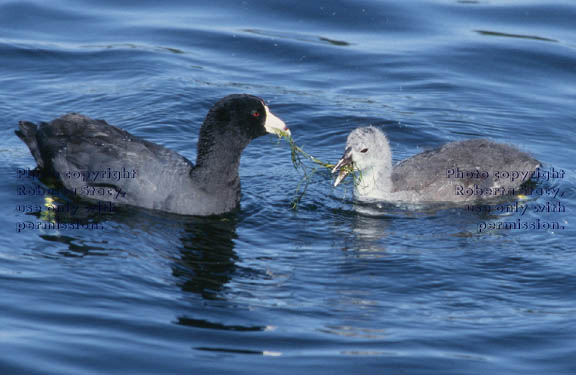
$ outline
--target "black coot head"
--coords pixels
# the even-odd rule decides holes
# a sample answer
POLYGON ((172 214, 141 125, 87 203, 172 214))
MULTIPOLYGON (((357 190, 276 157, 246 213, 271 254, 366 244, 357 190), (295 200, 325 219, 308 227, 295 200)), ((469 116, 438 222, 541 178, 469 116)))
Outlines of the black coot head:
POLYGON ((246 94, 234 94, 225 97, 216 103, 210 111, 206 119, 206 123, 214 127, 219 128, 217 132, 232 134, 250 139, 262 136, 268 133, 290 132, 283 121, 270 112, 267 106, 261 98, 246 94))

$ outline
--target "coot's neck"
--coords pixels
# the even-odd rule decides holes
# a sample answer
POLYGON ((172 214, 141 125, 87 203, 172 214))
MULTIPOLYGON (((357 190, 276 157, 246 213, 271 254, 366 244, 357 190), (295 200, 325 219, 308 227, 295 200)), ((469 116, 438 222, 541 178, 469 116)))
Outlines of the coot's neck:
POLYGON ((382 198, 388 195, 392 192, 392 182, 391 177, 392 167, 390 164, 389 168, 382 169, 370 168, 362 171, 360 182, 355 186, 357 198, 382 198))
POLYGON ((377 158, 374 159, 373 162, 361 169, 361 177, 359 182, 355 187, 355 191, 358 198, 371 199, 386 199, 391 195, 393 190, 392 179, 392 173, 393 169, 391 155, 388 145, 386 145, 387 150, 383 148, 377 158))
POLYGON ((231 126, 225 131, 220 127, 215 127, 208 124, 204 124, 200 132, 196 165, 192 172, 195 181, 199 182, 206 189, 240 189, 240 184, 238 172, 241 154, 250 141, 246 136, 235 131, 236 127, 231 126))

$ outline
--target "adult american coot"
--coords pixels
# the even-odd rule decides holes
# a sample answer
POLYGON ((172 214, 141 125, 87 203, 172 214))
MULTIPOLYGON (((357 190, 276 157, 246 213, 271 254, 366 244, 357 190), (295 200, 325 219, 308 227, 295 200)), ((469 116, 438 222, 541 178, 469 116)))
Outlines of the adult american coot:
POLYGON ((251 140, 267 133, 289 132, 284 122, 270 112, 263 100, 255 96, 243 94, 228 95, 216 103, 207 114, 199 134, 196 164, 175 152, 164 147, 135 136, 102 120, 95 120, 79 114, 71 113, 56 119, 49 123, 41 123, 38 127, 33 123, 22 121, 16 133, 27 145, 43 173, 53 176, 68 190, 82 197, 188 215, 209 215, 225 213, 237 207, 240 199, 240 183, 238 171, 242 151, 251 140))
POLYGON ((482 139, 469 140, 449 143, 441 147, 415 155, 401 162, 393 167, 390 147, 387 137, 377 128, 370 126, 355 129, 349 134, 344 155, 331 172, 339 173, 333 186, 337 186, 351 169, 342 167, 352 164, 361 175, 355 187, 355 193, 358 198, 392 201, 415 202, 457 202, 506 197, 519 193, 518 188, 529 180, 540 163, 529 155, 510 146, 482 139))

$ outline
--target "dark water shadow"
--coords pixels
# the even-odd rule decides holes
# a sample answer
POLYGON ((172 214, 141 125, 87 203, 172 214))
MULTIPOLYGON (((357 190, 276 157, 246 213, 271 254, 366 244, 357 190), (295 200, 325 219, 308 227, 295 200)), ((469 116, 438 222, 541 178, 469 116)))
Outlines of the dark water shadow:
MULTIPOLYGON (((189 295, 191 303, 197 303, 198 297, 204 301, 226 301, 226 286, 238 272, 237 264, 239 257, 235 250, 235 245, 239 215, 237 211, 222 215, 202 217, 177 215, 134 207, 116 206, 113 212, 101 212, 78 209, 77 211, 65 210, 48 215, 44 212, 29 213, 37 222, 43 222, 47 225, 67 225, 117 227, 112 231, 106 231, 108 236, 121 230, 126 231, 126 238, 134 237, 133 241, 152 242, 158 245, 155 250, 160 256, 169 259, 168 265, 175 284, 185 295, 189 295)), ((100 245, 91 239, 94 235, 101 236, 102 231, 89 231, 80 229, 72 231, 62 230, 58 231, 55 227, 54 233, 47 232, 38 236, 45 241, 62 245, 57 254, 47 254, 47 257, 72 257, 107 256, 114 252, 104 243, 100 245)), ((266 331, 266 326, 232 324, 230 325, 187 314, 182 314, 176 317, 174 324, 203 329, 245 332, 266 331)), ((47 198, 53 205, 57 204, 61 207, 78 207, 94 205, 99 203, 63 196, 47 198)), ((243 266, 241 272, 244 277, 246 273, 254 273, 253 277, 257 278, 263 276, 257 271, 243 266)), ((117 243, 110 246, 117 247, 117 243)))
POLYGON ((331 39, 326 37, 296 33, 283 32, 257 29, 244 29, 240 31, 248 33, 264 36, 272 38, 276 38, 292 40, 302 42, 319 44, 326 44, 343 47, 352 45, 352 43, 346 41, 331 39))
POLYGON ((557 43, 560 41, 553 39, 547 38, 533 35, 515 34, 492 31, 480 30, 475 30, 475 32, 481 34, 481 35, 501 37, 515 38, 526 39, 551 42, 557 43))
POLYGON ((180 235, 179 259, 172 266, 172 273, 181 289, 185 292, 196 294, 207 300, 217 300, 222 299, 221 293, 224 287, 231 279, 236 269, 236 263, 238 256, 234 250, 235 245, 237 222, 236 214, 225 215, 202 218, 198 217, 187 218, 183 231, 180 235))

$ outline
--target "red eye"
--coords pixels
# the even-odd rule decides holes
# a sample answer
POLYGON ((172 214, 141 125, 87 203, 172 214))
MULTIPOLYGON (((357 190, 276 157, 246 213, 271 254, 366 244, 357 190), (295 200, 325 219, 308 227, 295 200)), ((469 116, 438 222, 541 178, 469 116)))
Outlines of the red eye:
POLYGON ((257 110, 252 110, 250 114, 254 117, 257 118, 261 115, 260 114, 257 110))

